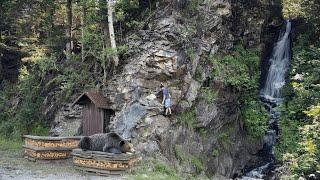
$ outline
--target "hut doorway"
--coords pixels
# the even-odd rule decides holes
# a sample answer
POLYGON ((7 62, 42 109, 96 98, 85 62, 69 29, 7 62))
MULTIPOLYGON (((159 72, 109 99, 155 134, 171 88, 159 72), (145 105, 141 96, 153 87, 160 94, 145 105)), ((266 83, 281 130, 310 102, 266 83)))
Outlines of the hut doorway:
POLYGON ((111 121, 112 121, 115 115, 115 111, 114 111, 111 109, 106 109, 104 112, 104 121, 103 132, 106 133, 110 132, 109 126, 111 121))
POLYGON ((89 91, 91 92, 87 92, 80 95, 73 104, 78 104, 83 106, 83 110, 82 129, 83 135, 88 136, 99 133, 104 133, 109 132, 109 126, 110 122, 114 116, 115 115, 115 111, 114 111, 108 107, 107 102, 105 98, 102 94, 101 92, 93 91, 89 91))

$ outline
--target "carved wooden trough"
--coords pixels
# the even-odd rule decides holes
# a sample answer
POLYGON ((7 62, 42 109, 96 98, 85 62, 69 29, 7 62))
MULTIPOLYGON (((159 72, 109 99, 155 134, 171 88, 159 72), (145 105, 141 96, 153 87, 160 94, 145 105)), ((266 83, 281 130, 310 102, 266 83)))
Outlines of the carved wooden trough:
POLYGON ((77 148, 81 137, 77 136, 71 137, 54 137, 36 136, 27 135, 23 136, 25 141, 25 145, 23 145, 24 151, 24 156, 29 159, 39 160, 50 160, 61 159, 70 158, 72 149, 73 149, 77 148))
POLYGON ((136 154, 128 153, 116 154, 97 151, 84 151, 80 149, 75 149, 72 151, 73 159, 73 164, 79 168, 86 171, 96 173, 100 175, 120 175, 128 171, 136 162, 140 160, 140 157, 136 154))

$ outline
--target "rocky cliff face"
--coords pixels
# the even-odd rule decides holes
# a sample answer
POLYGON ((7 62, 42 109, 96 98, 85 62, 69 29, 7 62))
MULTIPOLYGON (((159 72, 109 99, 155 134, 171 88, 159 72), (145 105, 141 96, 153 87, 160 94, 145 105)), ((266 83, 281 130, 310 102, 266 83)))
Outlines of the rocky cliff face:
POLYGON ((245 165, 249 166, 257 162, 255 155, 262 146, 262 142, 258 140, 253 140, 246 135, 237 105, 236 94, 234 90, 215 79, 210 77, 212 66, 206 59, 211 55, 228 52, 240 40, 248 47, 258 47, 264 51, 264 33, 273 26, 279 22, 279 6, 271 0, 238 1, 232 0, 204 0, 194 11, 187 10, 188 7, 184 1, 177 0, 168 2, 161 1, 153 19, 146 29, 135 32, 128 36, 129 58, 122 62, 121 71, 110 80, 107 86, 103 91, 111 108, 117 113, 110 125, 110 129, 117 132, 126 138, 133 138, 138 150, 147 155, 160 154, 165 157, 177 167, 182 163, 184 168, 178 170, 185 173, 195 173, 197 169, 193 162, 197 160, 204 164, 204 170, 210 175, 217 174, 230 177, 240 174, 245 165), (162 116, 163 109, 160 98, 156 96, 161 82, 169 87, 172 96, 173 106, 173 117, 162 116), (177 122, 178 114, 190 112, 194 115, 196 125, 192 128, 186 127, 177 122), (214 101, 207 102, 201 89, 205 87, 212 89, 218 94, 214 101), (194 160, 183 162, 181 154, 194 160))

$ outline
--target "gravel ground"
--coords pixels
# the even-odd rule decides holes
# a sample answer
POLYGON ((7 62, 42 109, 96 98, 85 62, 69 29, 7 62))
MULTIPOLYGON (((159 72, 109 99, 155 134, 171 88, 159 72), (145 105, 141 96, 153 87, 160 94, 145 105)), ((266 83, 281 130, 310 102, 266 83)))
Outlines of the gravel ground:
POLYGON ((0 151, 0 180, 66 180, 64 179, 71 180, 116 180, 120 180, 125 178, 121 176, 116 176, 108 177, 98 176, 86 173, 76 169, 72 165, 71 160, 47 161, 38 161, 34 162, 27 160, 22 157, 22 150, 12 152, 10 151, 0 151))

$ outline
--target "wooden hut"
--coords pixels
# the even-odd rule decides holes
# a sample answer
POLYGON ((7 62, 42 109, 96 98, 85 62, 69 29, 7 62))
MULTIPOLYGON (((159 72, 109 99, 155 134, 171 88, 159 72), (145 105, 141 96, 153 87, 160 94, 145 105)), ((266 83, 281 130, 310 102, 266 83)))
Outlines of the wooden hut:
POLYGON ((111 117, 114 116, 115 112, 112 109, 108 108, 108 105, 106 99, 101 92, 97 91, 89 91, 84 93, 83 93, 74 101, 73 105, 76 104, 83 106, 83 124, 82 128, 83 132, 83 135, 87 136, 99 133, 104 133, 108 132, 108 126, 110 122, 111 117))

